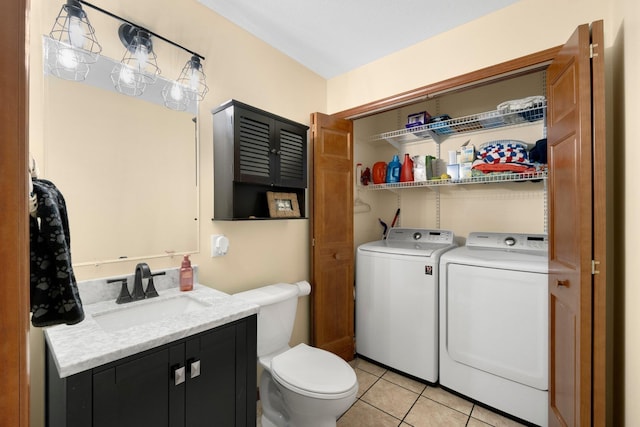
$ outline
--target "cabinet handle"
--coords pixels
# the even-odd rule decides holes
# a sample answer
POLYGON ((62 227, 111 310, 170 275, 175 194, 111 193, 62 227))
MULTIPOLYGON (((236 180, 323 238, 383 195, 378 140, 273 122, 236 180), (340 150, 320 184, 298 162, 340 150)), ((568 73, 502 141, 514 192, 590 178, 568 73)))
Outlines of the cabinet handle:
POLYGON ((200 360, 195 360, 191 359, 187 362, 189 367, 189 372, 190 378, 195 378, 201 375, 201 370, 200 366, 201 362, 200 360))
POLYGON ((184 383, 186 379, 185 370, 185 366, 175 365, 172 368, 172 376, 174 380, 174 385, 178 385, 184 383))
POLYGON ((561 287, 559 286, 568 288, 569 286, 569 280, 556 280, 556 286, 561 287))

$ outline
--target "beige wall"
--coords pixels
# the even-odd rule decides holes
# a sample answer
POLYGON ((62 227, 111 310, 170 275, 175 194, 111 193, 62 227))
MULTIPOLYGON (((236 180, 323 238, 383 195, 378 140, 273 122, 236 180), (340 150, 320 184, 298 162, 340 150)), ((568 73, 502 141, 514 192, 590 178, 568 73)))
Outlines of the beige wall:
POLYGON ((610 232, 616 265, 611 264, 615 297, 615 304, 612 310, 615 324, 613 406, 614 426, 640 426, 640 408, 635 400, 640 393, 640 313, 637 308, 640 303, 640 273, 634 267, 640 258, 640 186, 634 153, 640 136, 640 124, 637 119, 640 114, 640 82, 640 4, 635 0, 523 0, 504 9, 371 63, 356 70, 334 78, 328 81, 328 113, 336 112, 518 57, 563 44, 577 25, 604 18, 605 24, 607 131, 608 143, 612 145, 614 158, 611 163, 613 179, 612 192, 608 205, 614 227, 610 232))
MULTIPOLYGON (((210 91, 200 108, 199 116, 200 130, 200 252, 192 255, 192 262, 199 266, 199 278, 201 283, 232 293, 276 282, 290 282, 309 279, 309 253, 308 220, 227 222, 213 222, 213 140, 211 109, 232 98, 307 125, 310 112, 326 110, 326 81, 281 53, 222 18, 194 0, 183 1, 167 0, 138 0, 134 2, 122 0, 99 1, 92 3, 139 24, 203 55, 206 59, 203 63, 210 91), (230 239, 230 251, 226 257, 210 258, 210 234, 224 234, 230 239)), ((32 0, 31 5, 30 148, 42 168, 42 176, 46 177, 46 172, 43 92, 40 37, 49 32, 64 1, 32 0)), ((43 371, 44 349, 42 331, 34 328, 31 335, 32 415, 31 426, 43 427, 43 371)), ((123 49, 109 19, 89 8, 85 8, 94 25, 105 55, 115 58, 122 57, 123 49)), ((154 45, 163 75, 168 78, 176 78, 188 55, 157 40, 154 45)), ((85 266, 74 269, 78 280, 133 273, 135 261, 95 266, 85 266)), ((300 301, 293 343, 309 341, 309 300, 307 296, 300 301)), ((181 257, 148 259, 151 269, 180 266, 181 257)), ((167 207, 171 206, 171 195, 167 194, 167 207)), ((95 167, 108 167, 97 160, 95 167)))
MULTIPOLYGON (((328 112, 333 113, 379 99, 522 56, 563 44, 577 25, 604 18, 607 33, 616 28, 610 20, 611 11, 610 3, 597 0, 521 0, 513 5, 397 52, 352 71, 328 80, 328 112)), ((427 17, 424 25, 428 25, 427 17)))

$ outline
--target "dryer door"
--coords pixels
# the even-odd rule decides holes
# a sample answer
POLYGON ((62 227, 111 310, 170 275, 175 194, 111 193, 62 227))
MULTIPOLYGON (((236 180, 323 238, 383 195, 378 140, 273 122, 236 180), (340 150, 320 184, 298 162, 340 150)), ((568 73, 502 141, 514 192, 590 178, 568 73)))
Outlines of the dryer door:
POLYGON ((482 267, 453 264, 448 264, 447 269, 446 311, 447 315, 446 348, 450 356, 457 362, 542 390, 548 390, 548 327, 547 274, 495 269, 482 267))

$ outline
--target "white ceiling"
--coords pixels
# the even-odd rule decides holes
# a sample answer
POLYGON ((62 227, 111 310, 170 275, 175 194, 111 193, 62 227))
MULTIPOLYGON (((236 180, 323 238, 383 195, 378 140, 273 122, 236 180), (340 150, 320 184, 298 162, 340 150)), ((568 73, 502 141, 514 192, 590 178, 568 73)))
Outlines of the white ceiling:
POLYGON ((519 0, 318 0, 314 1, 304 0, 197 0, 217 13, 279 50, 326 79, 331 78, 468 22, 514 3, 519 0))

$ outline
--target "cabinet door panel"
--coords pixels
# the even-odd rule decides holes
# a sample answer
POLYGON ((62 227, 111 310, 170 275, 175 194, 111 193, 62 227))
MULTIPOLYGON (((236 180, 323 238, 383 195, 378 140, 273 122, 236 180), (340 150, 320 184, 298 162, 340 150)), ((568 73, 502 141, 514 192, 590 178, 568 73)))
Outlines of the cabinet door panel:
POLYGON ((235 373, 236 369, 236 342, 235 327, 223 327, 204 334, 197 338, 186 342, 187 385, 186 390, 186 427, 192 427, 209 426, 213 425, 228 426, 236 425, 235 415, 236 395, 237 386, 235 373), (200 362, 200 374, 192 378, 191 363, 200 362))
POLYGON ((167 373, 169 351, 164 349, 94 374, 94 402, 93 427, 159 427, 168 426, 168 419, 169 407, 167 373))
POLYGON ((306 188, 307 164, 306 133, 306 129, 286 123, 276 122, 276 147, 275 145, 278 171, 278 178, 275 184, 286 187, 306 188))
POLYGON ((236 107, 234 125, 237 138, 235 162, 235 181, 266 184, 273 184, 274 166, 272 160, 272 142, 274 131, 274 120, 267 117, 241 108, 236 107))
POLYGON ((178 367, 184 367, 185 353, 185 343, 180 343, 174 345, 169 348, 169 369, 166 374, 169 375, 169 386, 168 390, 169 396, 169 405, 170 409, 169 414, 169 427, 185 427, 185 394, 186 382, 176 385, 173 376, 174 369, 178 367))

